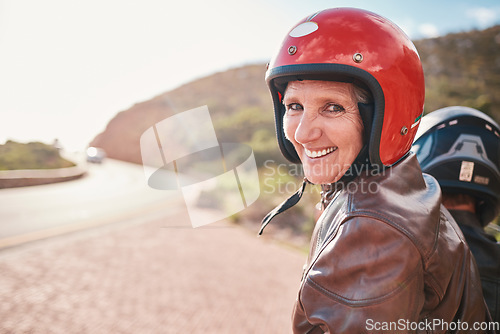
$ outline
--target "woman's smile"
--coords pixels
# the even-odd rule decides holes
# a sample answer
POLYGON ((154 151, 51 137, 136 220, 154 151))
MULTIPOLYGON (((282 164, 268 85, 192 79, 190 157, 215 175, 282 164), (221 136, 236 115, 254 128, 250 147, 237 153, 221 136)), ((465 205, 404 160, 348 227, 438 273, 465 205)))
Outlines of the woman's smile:
POLYGON ((328 147, 328 148, 321 150, 309 150, 305 148, 304 148, 306 155, 310 158, 319 158, 329 154, 337 150, 338 147, 328 147))

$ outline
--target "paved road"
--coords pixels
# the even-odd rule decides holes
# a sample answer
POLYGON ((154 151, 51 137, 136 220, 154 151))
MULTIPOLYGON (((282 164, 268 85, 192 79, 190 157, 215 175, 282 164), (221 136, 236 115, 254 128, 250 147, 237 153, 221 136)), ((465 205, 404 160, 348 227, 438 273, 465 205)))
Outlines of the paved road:
POLYGON ((106 224, 0 250, 0 333, 227 333, 290 333, 290 315, 298 287, 305 254, 263 237, 257 239, 255 231, 248 231, 224 221, 195 229, 191 228, 185 206, 180 201, 173 199, 158 205, 131 208, 124 194, 124 209, 129 208, 130 215, 116 216, 106 224))
POLYGON ((64 232, 117 221, 133 214, 137 215, 163 205, 171 199, 179 197, 179 193, 174 191, 160 191, 149 188, 146 183, 142 167, 137 165, 108 159, 101 165, 89 165, 88 175, 80 179, 72 181, 39 186, 7 189, 0 189, 0 248, 64 232))

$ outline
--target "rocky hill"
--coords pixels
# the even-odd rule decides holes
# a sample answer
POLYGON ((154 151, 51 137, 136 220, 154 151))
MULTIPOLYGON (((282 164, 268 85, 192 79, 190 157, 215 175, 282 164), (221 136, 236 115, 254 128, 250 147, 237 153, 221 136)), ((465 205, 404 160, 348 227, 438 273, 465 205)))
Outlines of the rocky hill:
POLYGON ((219 141, 241 142, 250 140, 257 129, 265 129, 270 133, 274 133, 273 126, 272 103, 264 81, 265 64, 246 66, 211 75, 192 82, 158 96, 150 100, 136 104, 129 109, 119 113, 110 121, 105 130, 92 141, 89 146, 103 147, 111 158, 137 163, 141 163, 139 140, 143 132, 157 122, 179 112, 205 105, 209 108, 219 141))
MULTIPOLYGON (((140 137, 144 131, 156 123, 176 113, 205 105, 209 108, 219 142, 249 143, 254 151, 262 181, 261 194, 257 202, 242 212, 233 215, 231 219, 242 224, 249 224, 254 231, 264 215, 295 191, 301 178, 296 165, 287 164, 279 152, 275 138, 272 101, 264 80, 266 64, 255 64, 232 69, 196 80, 144 102, 138 103, 130 108, 117 114, 109 123, 106 129, 89 144, 104 148, 109 157, 141 164, 140 137), (269 160, 274 164, 274 169, 270 167, 269 160), (288 174, 283 170, 288 167, 288 174)), ((421 56, 426 79, 426 98, 425 111, 430 112, 439 108, 452 105, 468 106, 484 111, 500 122, 500 25, 486 30, 447 35, 443 37, 414 41, 421 56)), ((314 224, 314 218, 310 210, 303 210, 315 205, 319 197, 318 187, 309 187, 300 205, 277 217, 268 229, 276 229, 270 234, 277 235, 278 230, 281 240, 298 240, 298 244, 306 244, 314 224)))
MULTIPOLYGON (((160 95, 150 100, 138 103, 127 110, 118 113, 109 123, 106 129, 93 140, 90 145, 104 148, 109 157, 136 163, 141 163, 139 140, 142 133, 155 123, 173 114, 204 105, 208 105, 220 141, 234 141, 251 143, 259 161, 271 157, 278 161, 281 160, 274 138, 274 130, 271 99, 264 81, 265 64, 255 64, 233 69, 202 78, 160 95)), ((500 25, 484 30, 448 35, 443 37, 414 41, 421 56, 426 79, 426 100, 425 111, 429 112, 450 105, 461 105, 468 106, 484 111, 500 122, 500 25)))

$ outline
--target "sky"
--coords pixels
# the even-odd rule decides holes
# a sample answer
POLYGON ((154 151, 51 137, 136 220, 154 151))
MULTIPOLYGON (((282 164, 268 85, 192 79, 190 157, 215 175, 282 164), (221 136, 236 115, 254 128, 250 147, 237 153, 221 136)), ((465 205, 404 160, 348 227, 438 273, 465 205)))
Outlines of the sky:
POLYGON ((268 62, 290 28, 304 17, 323 9, 334 7, 356 7, 370 10, 386 17, 396 23, 413 39, 442 36, 450 33, 486 28, 500 23, 500 2, 496 0, 415 1, 385 0, 330 1, 318 0, 299 1, 257 0, 226 1, 194 0, 189 1, 147 0, 0 0, 0 145, 9 139, 21 142, 38 141, 51 143, 57 138, 65 149, 83 150, 117 113, 195 79, 220 71, 248 64, 268 62))

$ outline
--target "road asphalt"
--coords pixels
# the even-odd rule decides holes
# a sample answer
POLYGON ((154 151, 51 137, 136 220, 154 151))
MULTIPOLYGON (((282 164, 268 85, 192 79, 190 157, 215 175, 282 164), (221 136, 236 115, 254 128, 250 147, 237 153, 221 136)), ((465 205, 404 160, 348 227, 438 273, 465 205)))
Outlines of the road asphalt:
POLYGON ((0 333, 135 333, 291 333, 290 319, 306 254, 265 237, 257 238, 257 224, 254 232, 223 221, 194 229, 187 223, 187 211, 180 205, 176 211, 161 211, 147 217, 136 217, 117 223, 66 234, 0 250, 0 333))

